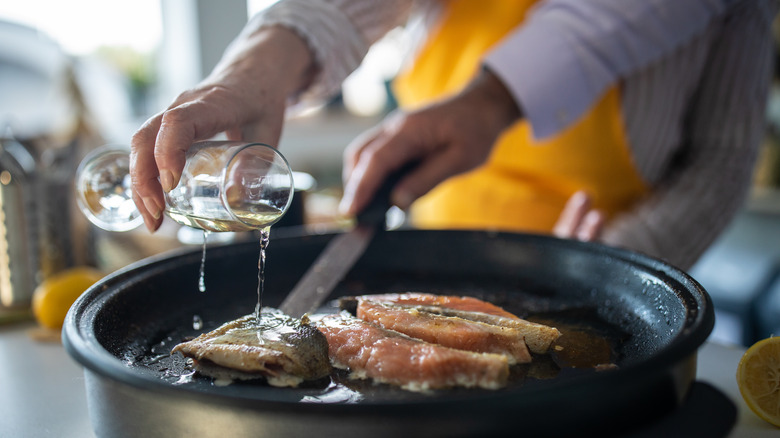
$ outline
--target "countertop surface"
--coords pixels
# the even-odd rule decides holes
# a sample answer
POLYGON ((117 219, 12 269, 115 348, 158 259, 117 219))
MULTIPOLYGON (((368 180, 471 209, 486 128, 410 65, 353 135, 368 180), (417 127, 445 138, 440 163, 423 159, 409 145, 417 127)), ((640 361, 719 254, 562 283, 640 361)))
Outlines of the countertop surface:
MULTIPOLYGON (((0 326, 0 414, 0 437, 24 438, 28 437, 85 438, 94 437, 88 414, 83 372, 81 366, 71 359, 59 342, 44 342, 34 339, 30 334, 34 327, 32 322, 12 325, 0 326)), ((741 397, 734 377, 738 362, 744 352, 744 348, 728 346, 713 342, 708 342, 699 350, 697 376, 698 380, 709 383, 725 394, 737 406, 738 414, 737 423, 728 438, 756 437, 780 437, 780 430, 758 418, 747 406, 741 397)))

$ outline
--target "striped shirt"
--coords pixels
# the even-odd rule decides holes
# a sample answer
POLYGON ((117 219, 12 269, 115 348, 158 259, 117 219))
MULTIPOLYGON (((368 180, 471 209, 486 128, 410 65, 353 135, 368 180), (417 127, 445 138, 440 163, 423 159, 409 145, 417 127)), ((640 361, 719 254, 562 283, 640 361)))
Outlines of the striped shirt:
MULTIPOLYGON (((744 203, 759 145, 764 132, 766 99, 772 71, 773 47, 770 27, 779 5, 776 0, 541 0, 522 26, 499 43, 483 60, 505 83, 526 115, 537 137, 553 136, 582 114, 615 83, 621 87, 623 117, 634 163, 641 177, 652 190, 649 196, 607 224, 601 239, 607 244, 629 248, 665 259, 687 270, 716 238, 744 203)), ((424 32, 441 12, 440 2, 340 0, 283 0, 252 19, 246 31, 277 24, 292 28, 307 41, 319 66, 318 78, 302 95, 301 99, 321 99, 336 93, 344 79, 359 65, 371 45, 390 30, 415 18, 424 32)))

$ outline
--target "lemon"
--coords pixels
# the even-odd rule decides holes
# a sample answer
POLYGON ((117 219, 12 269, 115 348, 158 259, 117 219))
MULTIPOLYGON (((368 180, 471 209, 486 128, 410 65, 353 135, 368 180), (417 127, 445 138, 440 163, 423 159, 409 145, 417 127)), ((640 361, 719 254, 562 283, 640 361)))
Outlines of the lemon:
POLYGON ((102 278, 103 274, 94 268, 86 267, 74 267, 58 273, 42 282, 34 291, 32 302, 33 314, 40 325, 52 329, 61 329, 67 312, 76 299, 88 288, 102 278))
POLYGON ((749 348, 742 357, 738 365, 736 377, 739 389, 747 405, 761 418, 776 426, 780 427, 780 337, 776 336, 759 341, 749 348))

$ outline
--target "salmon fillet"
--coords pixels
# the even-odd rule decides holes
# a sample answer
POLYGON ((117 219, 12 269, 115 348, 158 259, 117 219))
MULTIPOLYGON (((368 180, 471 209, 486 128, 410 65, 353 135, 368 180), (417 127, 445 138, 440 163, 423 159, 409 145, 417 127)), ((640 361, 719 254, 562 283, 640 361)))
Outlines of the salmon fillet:
POLYGON ((510 365, 530 362, 532 358, 526 345, 522 334, 516 329, 467 320, 459 317, 441 315, 424 311, 412 306, 402 306, 365 300, 359 300, 356 317, 389 330, 393 330, 424 341, 452 348, 482 353, 492 353, 506 356, 510 365))
POLYGON ((420 311, 447 316, 456 317, 471 321, 480 322, 497 326, 511 328, 518 331, 523 335, 526 344, 531 352, 539 354, 548 354, 551 344, 561 336, 561 332, 556 328, 542 324, 532 322, 516 317, 506 317, 470 311, 451 309, 435 306, 417 306, 420 311))
MULTIPOLYGON (((362 300, 367 300, 414 306, 429 313, 435 313, 447 316, 453 316, 472 321, 516 329, 523 335, 526 344, 531 352, 539 354, 548 354, 551 344, 561 336, 560 331, 553 327, 528 321, 520 318, 496 305, 471 297, 446 296, 424 293, 410 292, 399 294, 388 294, 366 295, 344 299, 344 301, 352 300, 358 302, 362 300)), ((351 303, 352 308, 356 308, 356 303, 351 303)))
POLYGON ((195 368, 201 374, 220 380, 247 380, 265 377, 271 386, 297 386, 304 381, 320 379, 330 374, 327 340, 318 330, 308 323, 308 319, 300 320, 288 316, 275 309, 264 308, 259 326, 255 314, 248 315, 224 324, 211 332, 205 333, 189 341, 178 344, 173 348, 172 353, 178 352, 195 360, 195 368))
POLYGON ((488 302, 473 297, 461 296, 437 295, 428 293, 414 292, 407 292, 399 294, 393 293, 357 296, 356 299, 368 299, 373 301, 390 302, 396 304, 438 306, 453 309, 484 313, 492 315, 507 317, 512 318, 518 317, 500 307, 488 302))
POLYGON ((323 317, 317 325, 328 341, 331 360, 335 367, 349 369, 354 378, 371 378, 378 382, 396 385, 408 390, 419 391, 457 387, 476 387, 488 389, 497 389, 506 385, 509 374, 509 365, 506 356, 488 353, 478 353, 455 349, 429 343, 388 330, 343 313, 323 317))

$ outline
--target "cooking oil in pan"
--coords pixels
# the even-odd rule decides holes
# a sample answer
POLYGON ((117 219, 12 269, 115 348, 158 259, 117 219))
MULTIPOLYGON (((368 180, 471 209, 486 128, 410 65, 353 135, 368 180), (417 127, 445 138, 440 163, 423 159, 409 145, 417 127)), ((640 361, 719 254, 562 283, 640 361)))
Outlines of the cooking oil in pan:
MULTIPOLYGON (((531 364, 519 364, 511 367, 509 383, 505 389, 510 391, 522 387, 537 387, 563 380, 616 369, 620 360, 622 347, 629 335, 618 328, 602 320, 590 309, 571 309, 549 313, 526 315, 526 319, 556 327, 564 334, 553 345, 549 355, 535 354, 531 364)), ((292 397, 303 403, 361 403, 377 401, 403 401, 440 395, 475 393, 481 390, 460 388, 423 393, 412 393, 391 385, 377 384, 370 380, 354 380, 347 370, 334 369, 329 378, 314 382, 307 382, 296 388, 284 388, 292 397)), ((193 320, 193 326, 180 325, 172 332, 165 334, 143 354, 134 359, 132 366, 139 366, 157 372, 161 379, 174 385, 197 385, 207 387, 213 386, 212 379, 195 374, 191 361, 178 354, 170 355, 170 349, 177 343, 201 334, 201 329, 213 329, 214 321, 193 320)), ((262 378, 256 381, 234 382, 229 390, 255 397, 257 389, 269 387, 262 378)), ((315 314, 314 318, 336 310, 328 308, 321 314, 315 314)), ((263 325, 271 327, 275 324, 264 318, 263 325)), ((274 335, 274 330, 270 329, 265 336, 270 337, 274 335)), ((271 388, 274 392, 283 390, 271 388)))

